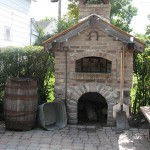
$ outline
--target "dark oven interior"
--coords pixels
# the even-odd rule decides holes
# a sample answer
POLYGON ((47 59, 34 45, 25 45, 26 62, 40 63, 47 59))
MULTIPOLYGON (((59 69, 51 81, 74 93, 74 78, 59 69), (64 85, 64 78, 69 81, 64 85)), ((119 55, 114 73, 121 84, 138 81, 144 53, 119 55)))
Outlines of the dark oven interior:
POLYGON ((100 123, 101 125, 105 125, 107 122, 107 112, 108 108, 107 103, 104 97, 98 93, 96 92, 89 92, 84 94, 79 98, 78 103, 78 124, 83 124, 100 123))

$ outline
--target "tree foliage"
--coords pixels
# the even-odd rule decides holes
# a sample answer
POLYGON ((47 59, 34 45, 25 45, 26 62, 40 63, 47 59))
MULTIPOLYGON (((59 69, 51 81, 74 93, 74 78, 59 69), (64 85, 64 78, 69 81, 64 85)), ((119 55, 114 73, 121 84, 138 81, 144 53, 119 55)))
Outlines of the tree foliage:
POLYGON ((57 29, 54 31, 54 35, 55 34, 59 33, 67 29, 75 24, 76 24, 76 20, 73 18, 71 18, 66 15, 61 19, 63 20, 60 20, 57 24, 57 29))
MULTIPOLYGON (((132 98, 133 106, 133 113, 135 114, 139 112, 140 105, 141 106, 150 105, 150 29, 150 25, 148 25, 146 31, 144 35, 140 34, 135 35, 140 39, 145 42, 145 49, 144 53, 135 53, 134 56, 134 75, 133 86, 132 91, 134 91, 134 94, 132 98)), ((148 17, 150 22, 150 14, 148 17)))
POLYGON ((132 6, 131 2, 134 0, 110 0, 111 5, 110 20, 112 24, 129 33, 133 30, 130 28, 130 24, 134 15, 135 17, 137 14, 137 8, 132 6))
POLYGON ((68 4, 68 13, 66 15, 69 17, 67 18, 72 18, 77 24, 78 20, 79 12, 77 2, 76 0, 70 0, 72 1, 68 0, 71 2, 68 4))
MULTIPOLYGON (((36 46, 42 46, 43 44, 42 43, 46 40, 54 35, 53 33, 51 34, 48 33, 48 34, 44 32, 44 28, 43 28, 39 26, 38 25, 39 31, 39 35, 37 39, 34 44, 36 46)), ((51 23, 55 23, 56 25, 56 19, 51 17, 46 17, 40 20, 41 21, 45 22, 46 21, 50 21, 51 23)))
POLYGON ((145 106, 150 105, 150 47, 147 47, 144 53, 141 53, 135 54, 134 59, 135 60, 134 65, 134 80, 133 87, 135 91, 135 94, 133 102, 133 111, 135 115, 139 110, 140 106, 145 106))
POLYGON ((56 19, 52 17, 46 16, 46 17, 40 20, 41 21, 48 21, 52 22, 56 21, 56 19))
POLYGON ((52 34, 40 34, 37 40, 35 41, 34 46, 42 46, 43 44, 42 43, 54 35, 52 34))
MULTIPOLYGON (((146 33, 144 33, 150 37, 150 24, 148 26, 147 24, 146 33)), ((150 15, 150 13, 147 17, 150 23, 150 15)))
MULTIPOLYGON (((130 28, 130 24, 133 17, 137 15, 137 10, 136 8, 132 6, 131 2, 133 1, 131 0, 110 0, 111 6, 110 16, 110 20, 112 24, 129 33, 130 32, 133 30, 130 28)), ((68 6, 68 14, 72 14, 69 16, 71 16, 77 20, 78 20, 79 11, 78 8, 77 3, 78 5, 78 0, 69 0, 70 2, 68 6)), ((97 2, 95 1, 90 1, 91 4, 97 2)))
POLYGON ((53 36, 53 34, 46 34, 44 33, 44 29, 40 27, 39 28, 39 35, 34 44, 34 46, 43 46, 43 44, 42 43, 49 38, 53 36))

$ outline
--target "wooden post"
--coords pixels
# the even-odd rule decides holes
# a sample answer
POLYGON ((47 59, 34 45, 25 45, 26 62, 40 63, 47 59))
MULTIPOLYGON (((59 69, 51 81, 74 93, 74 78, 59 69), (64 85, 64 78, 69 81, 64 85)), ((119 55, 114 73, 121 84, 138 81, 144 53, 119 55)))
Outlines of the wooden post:
POLYGON ((121 61, 120 74, 120 98, 121 110, 123 110, 122 106, 123 108, 124 91, 124 48, 123 46, 121 53, 121 61))

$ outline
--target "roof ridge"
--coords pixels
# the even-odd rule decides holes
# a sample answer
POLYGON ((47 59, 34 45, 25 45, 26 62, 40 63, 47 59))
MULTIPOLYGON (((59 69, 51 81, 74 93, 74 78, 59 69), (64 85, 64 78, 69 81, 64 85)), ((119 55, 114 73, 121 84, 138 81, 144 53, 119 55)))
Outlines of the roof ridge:
POLYGON ((103 17, 94 13, 89 15, 88 16, 83 18, 79 20, 80 21, 78 22, 83 21, 90 18, 90 17, 95 16, 101 19, 102 20, 106 21, 106 22, 110 23, 110 20, 103 17))

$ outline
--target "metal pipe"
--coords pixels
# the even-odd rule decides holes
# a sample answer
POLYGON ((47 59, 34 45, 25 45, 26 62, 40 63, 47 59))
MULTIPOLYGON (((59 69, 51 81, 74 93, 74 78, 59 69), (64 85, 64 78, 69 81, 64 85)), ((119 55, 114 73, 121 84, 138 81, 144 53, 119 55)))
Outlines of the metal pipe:
MULTIPOLYGON (((52 4, 54 2, 58 2, 58 24, 61 20, 61 0, 51 0, 52 4)), ((58 26, 58 33, 59 31, 59 24, 58 26)))
POLYGON ((124 46, 121 51, 121 62, 120 75, 120 101, 121 107, 121 111, 123 111, 123 106, 124 92, 124 46))
POLYGON ((59 0, 58 5, 58 21, 61 21, 61 0, 59 0))
POLYGON ((67 91, 68 87, 67 86, 68 72, 68 62, 67 64, 68 57, 68 53, 67 53, 69 49, 68 47, 63 47, 63 49, 65 53, 65 66, 66 64, 65 69, 65 76, 66 74, 65 79, 65 100, 66 110, 68 113, 67 108, 67 91))
POLYGON ((30 20, 30 46, 32 43, 32 17, 30 20))

